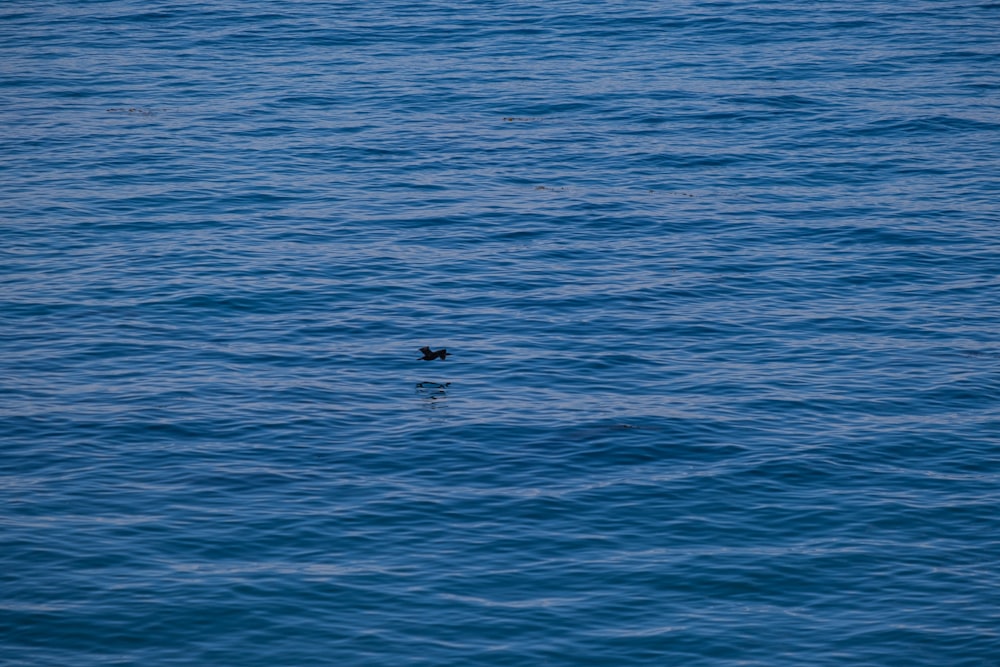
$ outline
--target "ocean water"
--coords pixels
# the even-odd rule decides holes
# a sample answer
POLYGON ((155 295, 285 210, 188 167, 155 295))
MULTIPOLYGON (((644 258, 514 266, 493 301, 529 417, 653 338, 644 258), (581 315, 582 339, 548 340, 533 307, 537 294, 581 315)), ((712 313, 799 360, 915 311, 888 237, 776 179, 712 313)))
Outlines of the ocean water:
POLYGON ((0 5, 0 659, 2 665, 380 666, 384 665, 991 666, 1000 662, 1000 3, 979 1, 833 2, 486 1, 482 2, 15 0, 0 5), (449 350, 447 360, 419 361, 422 345, 449 350))

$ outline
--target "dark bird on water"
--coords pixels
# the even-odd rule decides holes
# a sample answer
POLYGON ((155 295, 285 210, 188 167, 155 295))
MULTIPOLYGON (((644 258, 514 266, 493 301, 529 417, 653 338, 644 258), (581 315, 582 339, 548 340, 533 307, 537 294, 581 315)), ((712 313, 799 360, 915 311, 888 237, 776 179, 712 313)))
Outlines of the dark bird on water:
POLYGON ((449 354, 444 348, 436 351, 432 351, 429 346, 425 346, 420 349, 424 356, 420 359, 429 361, 439 358, 444 361, 449 354))

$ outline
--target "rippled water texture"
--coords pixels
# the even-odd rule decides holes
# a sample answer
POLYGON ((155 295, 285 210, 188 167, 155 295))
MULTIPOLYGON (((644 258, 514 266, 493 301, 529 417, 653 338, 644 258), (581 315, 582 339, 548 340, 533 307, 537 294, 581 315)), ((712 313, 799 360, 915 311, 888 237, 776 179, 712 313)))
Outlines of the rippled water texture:
POLYGON ((998 212, 1000 4, 977 2, 336 2, 16 1, 0 5, 0 660, 6 665, 393 665, 990 666, 1000 661, 1000 216, 998 212), (423 345, 451 352, 447 360, 419 361, 423 345))

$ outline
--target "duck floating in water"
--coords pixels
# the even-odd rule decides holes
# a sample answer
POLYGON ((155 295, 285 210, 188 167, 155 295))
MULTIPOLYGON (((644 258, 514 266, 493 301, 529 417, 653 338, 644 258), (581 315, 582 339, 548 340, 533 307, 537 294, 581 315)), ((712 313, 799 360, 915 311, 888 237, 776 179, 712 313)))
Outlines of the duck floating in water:
POLYGON ((446 357, 450 354, 443 348, 436 351, 432 351, 429 346, 425 346, 420 349, 424 356, 420 359, 428 361, 436 359, 446 360, 446 357))

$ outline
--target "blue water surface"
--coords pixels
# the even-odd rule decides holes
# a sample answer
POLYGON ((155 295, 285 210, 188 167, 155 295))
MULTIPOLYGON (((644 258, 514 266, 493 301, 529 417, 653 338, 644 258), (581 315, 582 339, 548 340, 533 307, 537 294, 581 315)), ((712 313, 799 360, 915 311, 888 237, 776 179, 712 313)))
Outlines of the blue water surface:
POLYGON ((4 665, 425 666, 995 666, 1000 657, 1000 3, 948 0, 854 2, 586 0, 457 2, 17 0, 0 5, 0 659, 4 665), (449 350, 446 361, 419 361, 422 345, 449 350))

